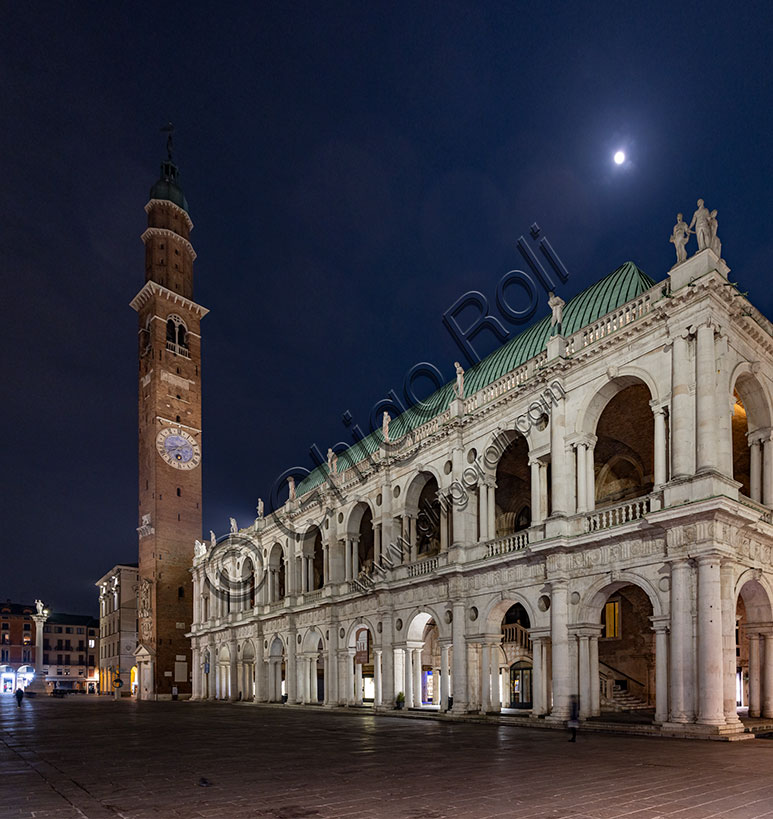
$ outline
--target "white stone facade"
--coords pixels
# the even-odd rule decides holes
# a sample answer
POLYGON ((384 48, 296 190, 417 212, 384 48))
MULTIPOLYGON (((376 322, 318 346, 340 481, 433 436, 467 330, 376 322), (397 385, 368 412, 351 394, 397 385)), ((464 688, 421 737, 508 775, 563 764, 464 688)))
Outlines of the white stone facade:
POLYGON ((738 702, 753 716, 773 717, 773 360, 773 326, 727 280, 728 267, 708 248, 672 269, 667 279, 569 336, 553 335, 543 351, 512 372, 450 406, 404 439, 334 476, 265 519, 198 553, 194 563, 193 698, 267 701, 348 706, 372 700, 376 708, 393 708, 399 692, 414 707, 430 702, 453 715, 521 707, 550 721, 565 721, 577 696, 581 718, 592 717, 625 694, 654 711, 653 721, 664 732, 727 736, 739 732, 738 702))

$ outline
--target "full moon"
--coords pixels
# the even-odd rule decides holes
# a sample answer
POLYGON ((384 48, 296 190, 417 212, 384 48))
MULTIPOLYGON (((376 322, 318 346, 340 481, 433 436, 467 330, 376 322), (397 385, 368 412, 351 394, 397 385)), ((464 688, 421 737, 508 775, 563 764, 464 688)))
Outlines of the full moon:
POLYGON ((620 165, 624 162, 626 157, 624 151, 618 150, 613 157, 615 164, 620 165))

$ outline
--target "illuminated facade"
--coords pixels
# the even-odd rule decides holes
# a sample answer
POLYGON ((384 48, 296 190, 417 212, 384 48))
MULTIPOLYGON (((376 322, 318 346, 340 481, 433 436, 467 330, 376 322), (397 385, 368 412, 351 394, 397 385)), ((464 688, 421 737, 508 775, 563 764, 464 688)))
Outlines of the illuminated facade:
POLYGON ((284 506, 252 526, 195 548, 193 640, 193 698, 291 702, 332 707, 372 703, 376 708, 433 707, 459 715, 513 709, 529 721, 564 723, 577 696, 582 720, 616 710, 637 710, 663 733, 687 736, 741 736, 739 713, 773 718, 773 361, 773 325, 727 280, 728 268, 711 249, 703 249, 655 283, 629 262, 564 305, 562 314, 540 320, 466 373, 461 397, 449 383, 425 403, 424 412, 412 409, 307 477, 284 506))
POLYGON ((100 637, 99 668, 100 693, 112 692, 117 676, 122 680, 121 692, 124 696, 135 693, 133 684, 136 679, 134 656, 137 646, 137 614, 138 564, 119 564, 114 567, 95 584, 99 590, 99 633, 100 637))

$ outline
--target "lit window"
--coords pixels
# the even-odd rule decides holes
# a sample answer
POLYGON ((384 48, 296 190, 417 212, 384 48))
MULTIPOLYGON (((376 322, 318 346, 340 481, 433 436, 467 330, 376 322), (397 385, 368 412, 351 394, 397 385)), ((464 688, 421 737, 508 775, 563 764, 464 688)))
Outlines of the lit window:
POLYGON ((620 608, 620 600, 615 600, 606 602, 604 609, 603 621, 604 631, 603 636, 607 638, 615 638, 620 637, 620 624, 619 620, 620 608))

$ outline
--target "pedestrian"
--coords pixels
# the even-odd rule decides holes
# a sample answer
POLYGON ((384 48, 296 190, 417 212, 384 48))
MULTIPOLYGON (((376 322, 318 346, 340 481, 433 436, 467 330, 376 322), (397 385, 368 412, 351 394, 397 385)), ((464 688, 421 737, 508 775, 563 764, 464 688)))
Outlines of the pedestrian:
POLYGON ((24 695, 23 689, 20 687, 18 687, 14 694, 17 703, 17 707, 21 707, 22 702, 24 695))
POLYGON ((579 703, 577 695, 571 695, 570 700, 570 708, 567 726, 571 734, 569 742, 576 742, 577 730, 579 726, 579 703))

